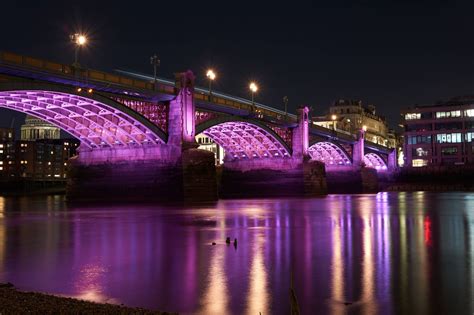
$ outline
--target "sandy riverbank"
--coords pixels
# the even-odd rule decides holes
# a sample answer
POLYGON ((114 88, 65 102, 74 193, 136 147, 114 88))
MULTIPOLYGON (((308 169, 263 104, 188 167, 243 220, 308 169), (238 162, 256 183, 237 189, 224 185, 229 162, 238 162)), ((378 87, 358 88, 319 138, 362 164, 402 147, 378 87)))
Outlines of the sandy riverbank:
POLYGON ((75 299, 71 298, 61 297, 33 292, 25 292, 19 291, 10 285, 4 284, 0 284, 0 314, 90 314, 149 314, 170 315, 178 313, 172 313, 148 310, 140 308, 132 308, 119 305, 107 304, 102 304, 75 299))

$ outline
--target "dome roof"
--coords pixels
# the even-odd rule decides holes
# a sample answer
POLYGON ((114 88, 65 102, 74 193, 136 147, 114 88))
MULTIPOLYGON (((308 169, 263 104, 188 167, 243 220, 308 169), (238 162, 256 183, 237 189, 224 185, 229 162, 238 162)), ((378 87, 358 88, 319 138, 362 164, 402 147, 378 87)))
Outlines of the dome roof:
POLYGON ((56 127, 43 120, 33 116, 29 115, 27 115, 25 119, 25 125, 36 125, 47 126, 56 127))

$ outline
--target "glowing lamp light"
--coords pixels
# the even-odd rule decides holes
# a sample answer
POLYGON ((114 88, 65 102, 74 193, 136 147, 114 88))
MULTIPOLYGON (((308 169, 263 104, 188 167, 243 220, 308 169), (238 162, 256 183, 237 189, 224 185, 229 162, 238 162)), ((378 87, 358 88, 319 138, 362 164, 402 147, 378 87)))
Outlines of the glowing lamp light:
POLYGON ((337 118, 337 116, 333 114, 331 117, 331 118, 334 122, 337 118))
POLYGON ((363 131, 367 131, 367 126, 365 125, 363 125, 362 128, 363 131))
POLYGON ((90 87, 88 90, 88 93, 92 93, 93 91, 92 87, 91 89, 90 87))
POLYGON ((82 90, 82 88, 77 88, 77 92, 81 92, 82 90))
POLYGON ((73 42, 77 45, 79 46, 83 46, 88 43, 86 42, 88 41, 86 35, 77 33, 70 36, 70 37, 72 41, 73 42))
POLYGON ((258 87, 255 82, 251 82, 249 86, 250 90, 254 93, 258 91, 258 87))
POLYGON ((214 71, 210 69, 207 72, 206 76, 211 80, 214 80, 216 77, 216 75, 214 71))

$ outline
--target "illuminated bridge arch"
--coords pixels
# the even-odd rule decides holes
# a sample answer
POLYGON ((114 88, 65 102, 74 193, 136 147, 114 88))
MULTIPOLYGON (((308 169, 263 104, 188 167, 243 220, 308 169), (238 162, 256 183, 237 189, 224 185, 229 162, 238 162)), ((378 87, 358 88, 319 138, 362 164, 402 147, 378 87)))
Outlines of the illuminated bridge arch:
POLYGON ((324 142, 318 142, 309 147, 308 152, 313 160, 317 160, 322 162, 328 166, 339 166, 350 165, 352 164, 351 160, 349 156, 343 148, 336 144, 332 142, 324 142))
POLYGON ((225 150, 227 158, 234 160, 262 158, 283 157, 291 157, 291 150, 281 137, 275 133, 272 129, 258 121, 242 119, 232 116, 226 116, 204 122, 196 127, 196 134, 202 133, 213 140, 225 150))
POLYGON ((387 165, 385 161, 377 154, 373 153, 368 153, 364 155, 363 163, 368 167, 373 168, 374 168, 378 170, 383 170, 387 169, 387 165))
POLYGON ((0 84, 0 107, 22 112, 44 120, 67 132, 81 141, 81 146, 89 148, 103 147, 136 146, 152 144, 165 143, 167 138, 164 132, 144 117, 122 104, 96 94, 81 94, 70 88, 60 88, 47 84, 9 84, 0 84))

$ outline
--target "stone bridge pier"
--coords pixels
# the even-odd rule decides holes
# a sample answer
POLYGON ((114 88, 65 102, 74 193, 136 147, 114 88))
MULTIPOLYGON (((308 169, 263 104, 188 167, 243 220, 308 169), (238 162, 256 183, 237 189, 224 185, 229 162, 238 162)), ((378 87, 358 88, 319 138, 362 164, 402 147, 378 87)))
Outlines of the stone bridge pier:
POLYGON ((324 163, 318 161, 312 160, 308 154, 309 123, 308 114, 308 107, 298 109, 298 125, 293 129, 291 153, 287 156, 271 157, 255 159, 238 159, 226 158, 223 165, 219 192, 220 196, 225 198, 240 197, 278 197, 301 196, 316 196, 326 194, 326 183, 324 163))
POLYGON ((67 187, 67 196, 69 201, 80 201, 110 199, 133 201, 157 200, 170 201, 190 200, 197 201, 203 200, 208 201, 217 199, 216 169, 214 163, 214 157, 212 153, 198 149, 195 143, 194 108, 193 92, 194 80, 192 72, 177 74, 177 86, 179 92, 176 98, 169 103, 167 139, 163 139, 162 144, 81 149, 78 156, 71 161, 67 187))

